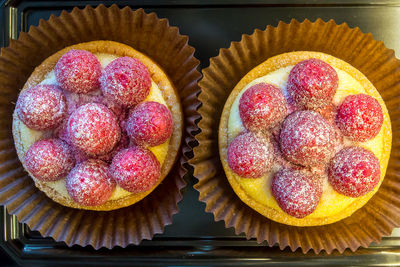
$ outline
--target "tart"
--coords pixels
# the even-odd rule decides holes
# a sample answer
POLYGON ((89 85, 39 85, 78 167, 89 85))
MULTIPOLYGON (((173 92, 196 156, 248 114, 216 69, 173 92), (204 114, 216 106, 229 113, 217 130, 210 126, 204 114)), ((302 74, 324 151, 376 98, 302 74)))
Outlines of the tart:
POLYGON ((153 60, 129 46, 111 41, 93 41, 67 47, 49 57, 34 70, 22 89, 13 116, 13 136, 19 159, 34 181, 36 186, 53 200, 65 206, 81 209, 98 210, 112 210, 131 205, 139 201, 152 192, 168 174, 176 159, 182 136, 182 112, 178 97, 173 85, 166 74, 153 60))
POLYGON ((241 200, 262 215, 277 222, 297 226, 312 226, 329 224, 346 218, 364 205, 376 193, 384 178, 390 154, 392 137, 390 119, 384 102, 372 83, 359 71, 346 62, 324 53, 300 51, 281 54, 268 59, 247 73, 234 88, 224 106, 219 127, 219 146, 220 158, 228 181, 241 200))

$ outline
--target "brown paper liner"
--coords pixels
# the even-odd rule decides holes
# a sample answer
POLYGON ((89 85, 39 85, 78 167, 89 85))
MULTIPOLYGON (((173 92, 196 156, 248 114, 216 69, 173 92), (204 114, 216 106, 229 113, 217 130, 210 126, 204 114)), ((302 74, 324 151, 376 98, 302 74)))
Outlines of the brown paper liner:
POLYGON ((282 249, 288 246, 294 251, 299 248, 305 253, 312 249, 316 254, 324 250, 329 253, 336 249, 341 253, 348 247, 353 251, 361 247, 368 247, 371 242, 380 242, 382 236, 390 235, 394 227, 400 226, 400 152, 400 112, 398 108, 400 104, 400 61, 395 58, 393 50, 387 49, 381 41, 374 40, 371 34, 363 34, 359 28, 351 28, 346 24, 337 25, 333 20, 326 22, 319 19, 313 23, 307 20, 301 23, 295 20, 288 24, 280 22, 277 27, 268 26, 264 31, 257 30, 251 35, 243 35, 241 42, 232 42, 228 49, 221 49, 218 56, 210 59, 210 66, 203 70, 203 79, 199 82, 202 92, 199 98, 203 104, 199 111, 203 119, 199 124, 202 132, 196 137, 200 145, 194 149, 194 157, 190 162, 194 167, 194 176, 200 181, 194 186, 200 193, 199 199, 206 203, 206 211, 213 213, 216 221, 224 220, 226 227, 234 227, 236 234, 244 232, 247 238, 256 238, 259 243, 266 240, 269 246, 277 244, 282 249), (218 142, 218 129, 220 117, 226 100, 234 87, 247 72, 272 56, 291 51, 318 51, 332 55, 349 63, 361 71, 373 83, 384 99, 392 121, 393 139, 392 153, 385 178, 379 190, 369 202, 350 217, 329 225, 309 227, 298 227, 281 224, 268 219, 244 204, 234 192, 228 182, 219 159, 218 142))
POLYGON ((186 184, 183 177, 187 172, 185 168, 192 151, 193 138, 192 133, 197 130, 195 122, 198 118, 196 110, 199 105, 197 98, 200 89, 196 84, 201 75, 197 70, 199 62, 194 56, 194 48, 188 45, 188 37, 180 35, 177 27, 169 27, 167 19, 158 19, 154 13, 147 14, 141 9, 134 11, 127 7, 120 9, 115 5, 108 8, 102 5, 95 8, 88 6, 83 9, 74 8, 70 13, 64 12, 58 17, 52 15, 48 21, 41 20, 38 27, 31 27, 28 33, 21 33, 18 41, 10 40, 10 46, 1 50, 0 65, 0 204, 6 206, 10 214, 15 214, 20 222, 26 223, 32 230, 37 230, 44 236, 52 237, 57 241, 63 241, 70 246, 77 244, 83 246, 90 245, 97 249, 102 247, 111 248, 115 246, 125 247, 130 244, 138 244, 144 239, 151 239, 155 233, 162 233, 165 225, 171 224, 173 215, 178 212, 177 204, 182 198, 180 191, 186 184), (49 56, 63 48, 74 44, 94 40, 110 40, 126 44, 147 55, 160 65, 174 84, 181 101, 185 118, 185 133, 181 151, 176 163, 167 177, 150 195, 134 205, 114 211, 100 212, 74 209, 62 206, 56 203, 35 187, 33 181, 24 170, 17 157, 11 131, 12 114, 19 91, 36 66, 49 56))

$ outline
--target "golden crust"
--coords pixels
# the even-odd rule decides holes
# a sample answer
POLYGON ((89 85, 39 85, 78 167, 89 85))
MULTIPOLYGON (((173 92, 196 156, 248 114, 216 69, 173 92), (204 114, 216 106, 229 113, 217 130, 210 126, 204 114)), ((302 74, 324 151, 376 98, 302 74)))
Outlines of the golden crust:
POLYGON ((278 55, 270 58, 253 69, 242 78, 232 91, 225 104, 222 114, 219 127, 219 151, 222 164, 229 182, 235 192, 243 202, 264 216, 277 222, 290 225, 299 226, 313 226, 329 224, 338 221, 347 217, 366 204, 369 199, 376 193, 384 178, 390 155, 392 136, 391 126, 388 111, 379 93, 369 80, 359 71, 346 62, 332 56, 319 52, 297 51, 278 55), (382 127, 384 132, 383 141, 383 155, 380 162, 380 166, 384 166, 379 183, 374 190, 363 196, 358 198, 354 201, 342 211, 333 215, 321 218, 309 218, 307 217, 300 219, 291 216, 282 211, 281 209, 277 210, 258 202, 248 195, 235 178, 233 173, 228 164, 227 158, 228 136, 228 122, 231 108, 234 101, 239 93, 247 84, 255 79, 266 75, 278 69, 296 64, 301 61, 310 58, 317 58, 322 60, 337 68, 346 72, 359 82, 364 88, 368 94, 377 99, 382 108, 384 119, 382 127))
MULTIPOLYGON (((163 93, 163 97, 172 114, 173 122, 173 132, 170 141, 167 154, 161 170, 161 178, 153 188, 145 192, 129 195, 119 199, 109 200, 101 206, 82 206, 73 201, 71 198, 67 198, 57 193, 58 192, 44 183, 33 178, 35 185, 49 197, 55 201, 65 206, 81 209, 104 211, 117 209, 131 205, 141 200, 155 189, 167 175, 171 169, 177 157, 181 141, 183 129, 183 116, 179 98, 172 83, 162 69, 150 58, 131 47, 123 44, 111 41, 91 41, 93 42, 82 43, 67 47, 61 50, 44 60, 33 72, 23 87, 22 91, 38 84, 46 77, 47 73, 53 70, 60 57, 71 49, 81 49, 89 51, 93 53, 103 53, 116 55, 117 57, 128 56, 136 58, 146 65, 151 75, 152 80, 156 83, 163 93)), ((21 138, 20 126, 22 123, 14 111, 13 118, 13 135, 16 149, 19 158, 25 168, 24 156, 29 147, 24 147, 21 138)))

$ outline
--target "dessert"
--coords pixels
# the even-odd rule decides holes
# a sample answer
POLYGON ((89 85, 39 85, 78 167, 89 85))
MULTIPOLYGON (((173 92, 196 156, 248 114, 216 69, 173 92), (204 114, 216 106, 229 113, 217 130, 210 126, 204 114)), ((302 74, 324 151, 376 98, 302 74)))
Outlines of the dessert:
POLYGON ((169 172, 176 158, 182 136, 182 113, 176 92, 168 77, 158 65, 145 55, 126 45, 109 41, 94 41, 70 46, 52 55, 36 68, 26 83, 18 99, 13 117, 13 133, 18 155, 26 170, 30 173, 37 187, 55 201, 66 206, 83 209, 98 210, 111 210, 127 206, 137 202, 153 191, 169 172))
POLYGON ((391 126, 387 109, 379 93, 363 74, 347 63, 337 58, 323 53, 302 51, 286 53, 270 58, 254 68, 243 77, 232 91, 225 104, 219 127, 219 148, 222 164, 229 183, 243 202, 264 216, 277 222, 298 226, 312 226, 333 223, 349 216, 364 205, 377 191, 384 178, 391 147, 391 126))

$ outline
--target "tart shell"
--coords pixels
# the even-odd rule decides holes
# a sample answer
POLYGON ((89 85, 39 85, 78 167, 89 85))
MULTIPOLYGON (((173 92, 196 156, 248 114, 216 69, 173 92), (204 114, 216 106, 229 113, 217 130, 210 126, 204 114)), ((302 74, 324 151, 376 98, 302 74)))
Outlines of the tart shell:
MULTIPOLYGON (((161 176, 157 183, 148 191, 129 195, 118 199, 109 200, 103 204, 98 206, 82 206, 75 202, 71 199, 58 194, 56 190, 50 187, 46 183, 33 178, 37 187, 53 200, 65 206, 74 208, 106 211, 120 208, 131 205, 139 201, 152 192, 163 180, 171 169, 176 159, 180 145, 182 136, 183 118, 181 107, 174 86, 162 69, 151 59, 133 48, 123 44, 111 41, 91 41, 93 42, 82 43, 67 47, 49 57, 35 69, 25 84, 21 92, 40 83, 55 66, 59 59, 67 52, 72 49, 79 49, 86 50, 92 53, 102 53, 111 54, 119 57, 126 56, 136 58, 145 64, 149 71, 152 79, 162 90, 164 98, 171 112, 173 120, 173 132, 171 136, 167 154, 161 170, 161 176)), ((24 158, 25 154, 29 148, 22 144, 20 127, 22 123, 15 112, 13 114, 13 135, 18 156, 26 170, 24 158)))
POLYGON ((391 126, 388 111, 381 96, 369 80, 359 71, 347 63, 330 55, 318 52, 300 51, 294 52, 286 53, 272 57, 254 68, 242 78, 232 91, 225 104, 221 117, 219 128, 219 148, 221 161, 228 180, 235 192, 243 202, 261 214, 277 222, 297 226, 313 226, 329 224, 340 220, 349 216, 364 205, 377 191, 385 176, 386 167, 388 163, 390 155, 392 138, 391 126), (278 210, 262 204, 258 202, 246 193, 235 178, 233 172, 230 168, 227 161, 228 135, 228 122, 232 105, 238 95, 247 84, 256 79, 276 70, 284 67, 296 65, 299 61, 314 58, 323 60, 332 66, 348 73, 363 86, 367 94, 377 99, 382 108, 384 120, 382 127, 384 132, 383 139, 383 150, 380 165, 384 167, 381 173, 379 184, 370 192, 354 201, 342 211, 332 215, 320 218, 311 218, 307 216, 301 219, 296 218, 289 215, 280 209, 278 210))

